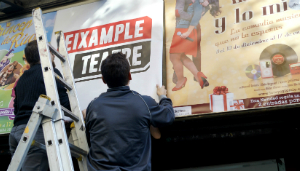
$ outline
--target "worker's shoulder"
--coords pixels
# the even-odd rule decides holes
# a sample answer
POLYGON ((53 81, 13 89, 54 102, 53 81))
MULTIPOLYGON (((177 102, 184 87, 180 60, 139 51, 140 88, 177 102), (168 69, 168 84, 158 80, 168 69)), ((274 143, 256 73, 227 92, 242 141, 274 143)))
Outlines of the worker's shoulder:
POLYGON ((107 100, 105 98, 105 94, 107 92, 105 92, 103 93, 102 93, 98 96, 91 100, 88 106, 97 105, 99 102, 100 104, 102 100, 102 102, 107 100))
POLYGON ((147 95, 142 95, 134 91, 132 91, 133 93, 134 94, 138 96, 140 98, 146 103, 148 104, 146 105, 152 105, 150 106, 154 105, 157 105, 156 101, 151 97, 147 95))
POLYGON ((96 98, 92 99, 88 106, 90 106, 96 103, 94 102, 97 101, 101 100, 100 96, 97 96, 99 97, 94 97, 96 98))
POLYGON ((33 67, 28 70, 24 71, 24 72, 20 78, 19 77, 18 84, 24 81, 24 82, 28 82, 28 79, 34 79, 35 81, 40 80, 38 81, 42 80, 43 82, 43 74, 41 68, 37 67, 39 66, 35 66, 33 67))

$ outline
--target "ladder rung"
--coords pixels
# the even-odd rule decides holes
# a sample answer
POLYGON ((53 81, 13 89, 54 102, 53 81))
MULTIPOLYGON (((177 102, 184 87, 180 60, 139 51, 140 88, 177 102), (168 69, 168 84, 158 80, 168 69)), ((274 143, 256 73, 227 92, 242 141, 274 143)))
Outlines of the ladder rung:
POLYGON ((88 152, 70 143, 69 144, 69 145, 71 152, 83 155, 83 156, 87 156, 88 153, 86 153, 88 152))
POLYGON ((63 62, 65 62, 65 57, 60 54, 52 45, 48 43, 48 46, 51 52, 56 56, 63 62))
POLYGON ((62 105, 61 108, 65 113, 64 112, 65 116, 71 117, 69 118, 73 119, 76 123, 77 122, 79 121, 79 117, 75 115, 70 111, 64 107, 62 105))
POLYGON ((72 86, 68 84, 65 80, 58 75, 59 74, 54 73, 55 75, 56 80, 62 84, 65 85, 63 86, 69 90, 69 91, 72 90, 72 86))
MULTIPOLYGON (((82 154, 79 153, 74 150, 75 151, 71 150, 71 155, 76 158, 81 158, 83 154, 86 156, 87 154, 88 153, 83 150, 79 148, 79 149, 83 151, 84 153, 82 154)), ((31 145, 34 146, 35 146, 41 149, 46 150, 46 146, 43 144, 34 140, 31 145)), ((70 149, 72 148, 70 147, 75 145, 69 143, 70 149)), ((77 148, 79 147, 74 146, 77 148)))

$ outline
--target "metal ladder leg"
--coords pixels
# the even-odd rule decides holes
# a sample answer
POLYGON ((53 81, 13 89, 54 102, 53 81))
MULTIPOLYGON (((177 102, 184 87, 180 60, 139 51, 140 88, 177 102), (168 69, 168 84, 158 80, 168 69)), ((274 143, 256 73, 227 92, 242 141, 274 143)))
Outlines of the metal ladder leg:
MULTIPOLYGON (((59 49, 59 53, 63 56, 65 57, 65 61, 61 61, 61 63, 63 70, 63 75, 67 84, 69 84, 72 88, 72 89, 68 91, 68 96, 69 96, 71 108, 73 113, 79 118, 79 122, 74 122, 75 126, 76 127, 71 130, 72 135, 74 144, 75 145, 88 152, 89 148, 87 142, 85 131, 85 125, 83 121, 83 117, 81 113, 81 110, 79 106, 79 102, 77 96, 73 74, 71 69, 68 55, 64 38, 64 34, 60 31, 54 33, 56 34, 57 42, 59 49)), ((79 163, 80 170, 87 170, 87 156, 83 156, 82 161, 78 160, 78 165, 79 163)))
POLYGON ((27 124, 23 134, 22 135, 21 139, 13 156, 10 164, 7 171, 19 171, 21 168, 25 159, 32 142, 34 138, 38 128, 40 125, 42 118, 42 116, 36 113, 32 113, 29 121, 27 124))
POLYGON ((55 130, 53 126, 52 118, 57 114, 57 109, 51 106, 49 101, 43 97, 40 97, 36 103, 28 123, 27 124, 23 134, 15 152, 15 153, 9 166, 8 171, 19 171, 23 165, 25 159, 32 142, 36 134, 37 130, 41 123, 44 123, 43 126, 45 141, 48 142, 47 146, 47 150, 48 158, 55 160, 55 165, 50 165, 51 170, 62 170, 62 165, 61 160, 59 155, 57 139, 55 135, 55 130))
POLYGON ((43 149, 46 149, 49 163, 50 169, 54 171, 70 171, 74 170, 70 149, 72 150, 72 155, 78 159, 80 169, 83 171, 87 171, 87 161, 88 147, 85 132, 85 126, 79 105, 79 102, 77 96, 72 72, 65 44, 64 36, 62 32, 57 32, 56 35, 58 39, 59 49, 62 53, 57 52, 48 42, 42 20, 42 12, 40 8, 37 8, 32 11, 35 28, 41 64, 47 96, 40 97, 36 103, 29 121, 22 137, 23 142, 20 141, 15 154, 8 169, 10 171, 20 170, 33 139, 40 124, 42 123, 45 140, 45 146, 41 143, 37 142, 31 144, 43 149), (68 96, 73 113, 67 109, 60 105, 56 83, 56 79, 58 81, 68 89, 68 96), (56 74, 54 72, 50 55, 50 50, 62 61, 63 73, 64 73, 65 81, 56 74), (64 118, 65 114, 74 120, 75 127, 72 131, 73 143, 76 145, 69 144, 65 129, 64 118))
MULTIPOLYGON (((51 104, 58 109, 58 113, 55 119, 54 126, 59 145, 58 148, 64 171, 72 171, 74 170, 69 147, 68 141, 65 129, 64 118, 64 114, 61 108, 58 95, 56 83, 54 75, 54 70, 52 65, 52 61, 50 59, 50 52, 48 46, 47 39, 42 19, 42 12, 40 8, 38 8, 33 10, 32 15, 33 13, 33 19, 35 27, 36 35, 37 39, 40 58, 41 63, 43 72, 45 86, 47 95, 52 99, 51 104)), ((53 159, 51 155, 48 155, 49 165, 52 165, 56 163, 53 159)))

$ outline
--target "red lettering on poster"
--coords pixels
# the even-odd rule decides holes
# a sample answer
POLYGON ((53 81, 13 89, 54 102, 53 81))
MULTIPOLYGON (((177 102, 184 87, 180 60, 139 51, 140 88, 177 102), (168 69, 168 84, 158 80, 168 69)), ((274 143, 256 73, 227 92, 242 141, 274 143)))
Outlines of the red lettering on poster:
POLYGON ((148 17, 143 17, 130 20, 126 20, 99 26, 68 32, 65 33, 65 37, 67 49, 68 53, 79 52, 107 46, 119 44, 138 40, 147 39, 151 39, 152 23, 152 19, 148 17))

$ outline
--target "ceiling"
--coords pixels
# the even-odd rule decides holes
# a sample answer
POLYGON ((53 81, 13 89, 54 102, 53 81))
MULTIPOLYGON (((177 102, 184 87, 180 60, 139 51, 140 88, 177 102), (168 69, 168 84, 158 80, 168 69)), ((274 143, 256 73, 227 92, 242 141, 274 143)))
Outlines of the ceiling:
POLYGON ((30 14, 33 8, 40 7, 44 10, 47 9, 53 8, 69 4, 76 2, 83 1, 85 0, 0 0, 0 22, 3 20, 9 19, 15 17, 22 16, 20 15, 30 14))

